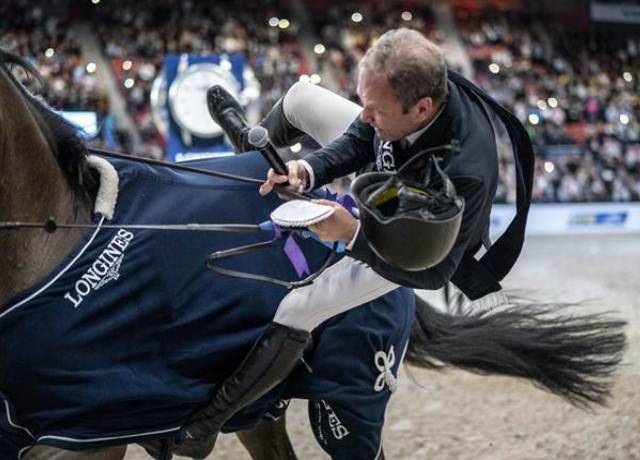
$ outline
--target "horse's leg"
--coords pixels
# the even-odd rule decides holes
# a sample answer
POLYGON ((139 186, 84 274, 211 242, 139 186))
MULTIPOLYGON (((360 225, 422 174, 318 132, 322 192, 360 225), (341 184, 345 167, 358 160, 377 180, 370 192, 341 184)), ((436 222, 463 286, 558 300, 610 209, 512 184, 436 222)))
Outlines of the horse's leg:
POLYGON ((235 432, 238 438, 250 454, 253 460, 296 460, 297 458, 286 430, 285 416, 284 415, 275 421, 264 419, 255 427, 251 429, 235 432))
POLYGON ((72 451, 44 445, 37 445, 30 449, 23 460, 121 460, 125 458, 126 446, 120 446, 79 451, 72 451))

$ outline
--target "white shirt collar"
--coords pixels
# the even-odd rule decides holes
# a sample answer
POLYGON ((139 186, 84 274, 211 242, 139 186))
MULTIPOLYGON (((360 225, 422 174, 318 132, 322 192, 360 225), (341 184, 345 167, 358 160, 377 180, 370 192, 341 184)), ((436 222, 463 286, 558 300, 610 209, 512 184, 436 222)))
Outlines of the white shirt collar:
POLYGON ((415 142, 426 130, 432 126, 432 125, 442 113, 444 109, 445 104, 443 104, 439 111, 433 119, 426 126, 411 134, 407 135, 405 139, 407 140, 411 147, 415 142))

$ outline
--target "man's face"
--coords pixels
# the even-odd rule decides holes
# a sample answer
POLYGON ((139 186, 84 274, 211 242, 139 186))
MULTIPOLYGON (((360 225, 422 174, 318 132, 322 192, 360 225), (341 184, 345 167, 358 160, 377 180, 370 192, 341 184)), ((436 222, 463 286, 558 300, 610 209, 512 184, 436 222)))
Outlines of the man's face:
POLYGON ((363 109, 360 116, 363 121, 371 125, 382 140, 387 141, 393 141, 401 139, 426 125, 424 113, 415 106, 404 113, 401 103, 385 77, 364 66, 359 72, 357 90, 363 109))

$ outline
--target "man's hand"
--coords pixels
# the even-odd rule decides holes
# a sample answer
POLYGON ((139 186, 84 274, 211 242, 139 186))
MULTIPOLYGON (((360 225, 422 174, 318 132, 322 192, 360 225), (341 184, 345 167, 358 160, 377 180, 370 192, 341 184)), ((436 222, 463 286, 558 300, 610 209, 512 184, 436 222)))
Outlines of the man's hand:
POLYGON ((321 240, 328 241, 342 241, 348 244, 355 236, 358 226, 358 222, 347 209, 335 202, 323 199, 313 200, 314 203, 326 205, 334 208, 334 213, 328 218, 316 224, 309 226, 309 229, 317 234, 321 240))
POLYGON ((298 193, 303 193, 309 182, 308 174, 306 168, 299 162, 294 160, 286 163, 288 171, 288 176, 280 175, 276 174, 273 169, 269 169, 267 179, 262 185, 259 190, 260 195, 265 195, 272 191, 274 185, 284 183, 288 181, 289 185, 287 187, 288 190, 298 193))

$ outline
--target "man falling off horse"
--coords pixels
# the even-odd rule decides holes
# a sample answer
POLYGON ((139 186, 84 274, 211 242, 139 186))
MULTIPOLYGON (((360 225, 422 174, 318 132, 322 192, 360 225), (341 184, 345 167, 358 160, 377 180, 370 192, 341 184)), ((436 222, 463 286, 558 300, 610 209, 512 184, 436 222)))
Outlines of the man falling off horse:
MULTIPOLYGON (((367 237, 360 221, 341 205, 321 199, 319 203, 334 208, 332 216, 310 227, 321 239, 345 242, 348 256, 330 268, 311 285, 293 290, 282 301, 273 320, 234 375, 221 385, 207 407, 193 417, 183 430, 191 437, 204 438, 218 431, 235 412, 258 398, 286 377, 301 357, 315 327, 327 319, 401 286, 436 290, 451 281, 470 298, 474 299, 500 289, 499 282, 513 265, 521 249, 529 201, 533 159, 531 145, 524 129, 516 119, 477 87, 447 68, 442 50, 418 32, 402 28, 388 31, 369 49, 359 65, 357 87, 361 107, 317 86, 298 83, 277 103, 261 124, 268 129, 272 141, 276 147, 290 146, 307 133, 324 147, 303 159, 287 162, 288 176, 276 175, 272 169, 259 192, 266 195, 277 184, 289 183, 289 189, 298 192, 309 191, 354 172, 396 172, 418 153, 441 146, 456 147, 438 152, 437 167, 445 171, 436 181, 441 189, 450 181, 455 187, 453 195, 464 199, 464 210, 450 249, 429 244, 430 233, 422 223, 439 225, 428 217, 399 222, 412 237, 410 241, 393 241, 380 244, 367 237), (490 212, 498 181, 498 163, 495 137, 489 111, 502 120, 510 135, 520 173, 518 215, 488 264, 479 262, 473 257, 482 246, 489 247, 490 212), (410 270, 402 268, 426 260, 440 260, 436 265, 410 270), (392 253, 404 247, 425 247, 429 249, 400 255, 392 253)), ((209 105, 214 118, 226 131, 238 151, 255 150, 247 141, 248 128, 241 108, 225 91, 217 86, 209 92, 209 105)), ((426 156, 403 172, 403 180, 424 183, 434 163, 426 156)))

